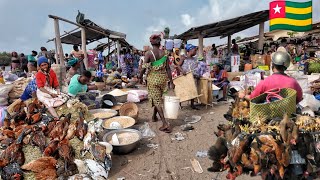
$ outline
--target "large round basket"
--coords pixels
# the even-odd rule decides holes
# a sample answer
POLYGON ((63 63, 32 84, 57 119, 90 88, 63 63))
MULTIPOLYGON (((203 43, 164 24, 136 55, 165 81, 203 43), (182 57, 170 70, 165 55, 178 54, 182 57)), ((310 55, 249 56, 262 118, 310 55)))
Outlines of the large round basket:
POLYGON ((121 117, 122 116, 128 116, 133 118, 136 119, 138 118, 138 114, 139 112, 138 107, 135 103, 129 102, 124 104, 123 104, 120 109, 119 112, 121 117))
POLYGON ((285 89, 281 89, 280 94, 283 98, 283 99, 268 103, 260 103, 265 101, 267 94, 262 94, 252 99, 250 103, 250 122, 254 122, 259 119, 264 118, 269 119, 267 118, 283 117, 285 113, 289 115, 296 112, 296 98, 297 92, 293 89, 287 88, 283 88, 285 89))

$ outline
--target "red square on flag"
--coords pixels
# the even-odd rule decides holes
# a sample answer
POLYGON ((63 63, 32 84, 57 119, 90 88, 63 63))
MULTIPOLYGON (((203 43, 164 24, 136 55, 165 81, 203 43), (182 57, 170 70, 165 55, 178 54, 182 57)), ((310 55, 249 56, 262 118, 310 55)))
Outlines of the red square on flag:
POLYGON ((278 18, 285 18, 286 16, 285 8, 286 4, 284 0, 283 2, 282 0, 280 1, 276 1, 270 2, 269 14, 269 18, 271 19, 278 18))

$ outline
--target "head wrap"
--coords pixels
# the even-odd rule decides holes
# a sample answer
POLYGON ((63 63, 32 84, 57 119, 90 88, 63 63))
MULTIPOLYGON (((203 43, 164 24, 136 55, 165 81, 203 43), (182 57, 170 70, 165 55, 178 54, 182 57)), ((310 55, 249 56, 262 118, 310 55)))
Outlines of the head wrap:
POLYGON ((198 47, 191 44, 187 44, 185 48, 187 52, 188 52, 193 49, 197 48, 198 47))
POLYGON ((153 45, 154 44, 160 44, 161 42, 161 35, 157 34, 152 34, 154 35, 151 35, 149 39, 151 44, 153 45))
POLYGON ((77 64, 79 60, 76 58, 72 58, 74 59, 69 60, 67 64, 69 65, 67 66, 72 66, 76 64, 76 62, 77 64))
POLYGON ((39 66, 44 63, 50 64, 48 62, 48 59, 44 56, 40 56, 42 57, 39 57, 37 63, 38 63, 38 67, 39 66))

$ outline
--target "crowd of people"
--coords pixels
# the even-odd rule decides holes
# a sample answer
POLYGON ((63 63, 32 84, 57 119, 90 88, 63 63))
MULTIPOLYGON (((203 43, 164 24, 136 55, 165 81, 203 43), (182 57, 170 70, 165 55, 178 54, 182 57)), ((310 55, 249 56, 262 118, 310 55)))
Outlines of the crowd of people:
MULTIPOLYGON (((164 117, 162 106, 162 95, 167 91, 169 87, 173 88, 172 79, 178 76, 186 75, 191 72, 197 85, 201 77, 211 78, 213 85, 217 86, 223 93, 222 97, 217 101, 226 101, 229 82, 228 79, 228 73, 223 64, 216 63, 212 64, 208 64, 207 57, 215 58, 219 56, 219 52, 214 43, 209 51, 205 52, 204 56, 198 55, 198 47, 191 44, 182 45, 171 50, 166 49, 161 44, 161 37, 158 35, 153 35, 149 38, 153 49, 146 51, 131 51, 127 49, 122 49, 118 58, 113 54, 104 56, 102 49, 97 52, 89 49, 88 56, 88 64, 86 68, 83 61, 84 57, 84 53, 75 44, 71 53, 64 56, 65 64, 67 67, 67 72, 64 83, 68 86, 68 96, 75 97, 80 93, 84 93, 90 90, 96 90, 98 87, 89 83, 93 80, 97 81, 105 78, 105 84, 115 88, 122 88, 124 79, 139 79, 141 84, 146 84, 148 89, 150 103, 154 106, 154 112, 152 118, 155 122, 158 118, 158 114, 164 125, 159 130, 166 132, 171 132, 171 127, 164 117)), ((32 97, 37 96, 48 108, 51 114, 55 117, 57 116, 53 108, 62 104, 64 100, 60 93, 60 87, 55 72, 49 67, 57 62, 52 51, 47 51, 46 47, 41 47, 39 53, 34 51, 29 55, 19 54, 16 52, 12 52, 12 62, 11 67, 12 71, 19 70, 26 72, 37 72, 34 79, 30 82, 21 98, 24 101, 32 97)), ((284 71, 289 67, 291 56, 286 52, 274 52, 271 56, 273 74, 268 80, 258 85, 255 91, 249 96, 243 93, 238 94, 242 98, 250 99, 262 93, 275 86, 290 87, 297 90, 298 94, 297 98, 297 102, 301 101, 302 96, 299 84, 284 74, 284 71), (282 83, 282 80, 291 83, 282 83)), ((239 47, 234 39, 232 41, 231 54, 239 54, 239 47)), ((191 109, 198 109, 194 99, 191 102, 191 109)), ((245 49, 250 49, 247 45, 245 49)), ((250 56, 248 51, 246 55, 250 56)), ((287 46, 283 44, 284 48, 287 46)))

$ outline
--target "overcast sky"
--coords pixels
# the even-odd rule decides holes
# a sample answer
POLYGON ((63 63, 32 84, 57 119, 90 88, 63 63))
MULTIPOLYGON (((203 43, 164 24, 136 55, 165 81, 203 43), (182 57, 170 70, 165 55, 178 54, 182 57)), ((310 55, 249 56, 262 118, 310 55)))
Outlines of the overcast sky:
MULTIPOLYGON (((268 9, 270 0, 164 0, 160 1, 156 0, 60 0, 0 0, 0 51, 14 51, 23 52, 27 54, 32 50, 38 50, 42 45, 50 49, 54 49, 54 42, 46 43, 47 40, 54 37, 53 20, 48 18, 48 14, 56 15, 74 21, 78 10, 84 13, 87 18, 106 28, 127 34, 127 41, 139 49, 142 49, 143 45, 148 45, 148 38, 154 30, 162 30, 168 26, 171 30, 171 34, 179 34, 194 26, 201 25, 231 18, 262 10, 268 9)), ((320 0, 313 0, 313 23, 320 22, 320 0)), ((255 27, 234 35, 242 37, 253 36, 258 34, 258 28, 255 27)), ((212 38, 204 40, 204 44, 208 45, 212 43, 221 44, 225 43, 227 39, 212 38)), ((76 27, 61 21, 60 26, 61 32, 71 30, 76 27)), ((71 46, 67 44, 64 48, 66 53, 70 52, 71 46)), ((95 47, 97 43, 88 44, 88 49, 95 47)), ((267 21, 264 28, 268 29, 267 21)), ((292 0, 295 1, 307 1, 305 0, 292 0)), ((106 42, 106 40, 101 41, 106 42)))

